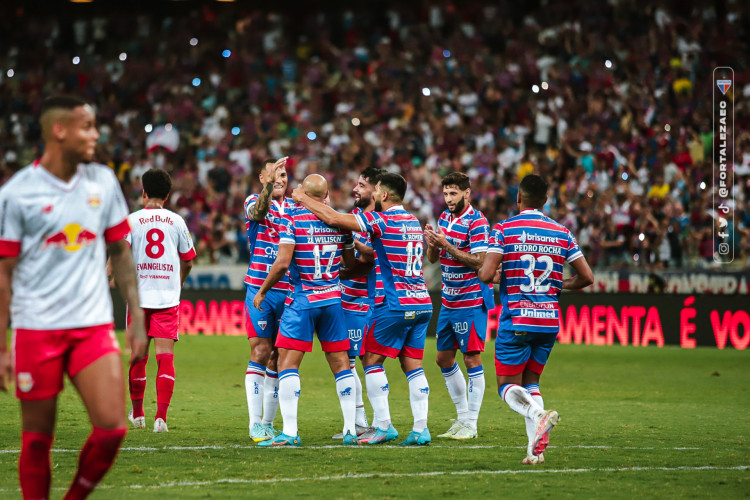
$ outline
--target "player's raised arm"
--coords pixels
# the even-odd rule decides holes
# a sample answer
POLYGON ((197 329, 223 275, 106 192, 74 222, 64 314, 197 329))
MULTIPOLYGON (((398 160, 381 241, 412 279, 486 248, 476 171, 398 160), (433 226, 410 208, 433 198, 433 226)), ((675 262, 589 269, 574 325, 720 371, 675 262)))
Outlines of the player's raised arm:
POLYGON ((257 201, 248 207, 246 213, 248 219, 255 221, 260 221, 264 219, 268 213, 270 207, 270 203, 275 187, 282 184, 284 189, 286 189, 286 164, 288 157, 283 157, 274 163, 266 162, 261 172, 260 179, 264 187, 258 196, 257 201))
POLYGON ((330 226, 336 226, 342 229, 354 231, 361 231, 362 229, 355 215, 341 213, 327 206, 322 202, 316 200, 305 194, 302 186, 299 186, 293 191, 292 196, 295 202, 302 205, 306 208, 322 221, 330 226))
POLYGON ((562 289, 575 290, 581 289, 593 284, 594 278, 594 274, 586 260, 585 257, 581 257, 569 263, 577 273, 577 274, 563 280, 562 289))
POLYGON ((17 262, 17 258, 6 257, 0 259, 0 390, 7 391, 8 385, 8 381, 12 380, 12 363, 10 353, 7 347, 7 330, 9 326, 12 274, 17 262))
POLYGON ((144 314, 140 306, 135 269, 130 247, 124 238, 108 244, 108 252, 110 256, 112 268, 112 274, 127 304, 132 319, 131 326, 128 332, 132 360, 138 360, 144 357, 146 353, 147 341, 145 330, 144 314))

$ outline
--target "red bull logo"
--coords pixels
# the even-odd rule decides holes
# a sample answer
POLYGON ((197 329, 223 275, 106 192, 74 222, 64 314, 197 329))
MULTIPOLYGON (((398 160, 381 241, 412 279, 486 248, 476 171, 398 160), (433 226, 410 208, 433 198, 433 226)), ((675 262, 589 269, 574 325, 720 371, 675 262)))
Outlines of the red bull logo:
POLYGON ((60 231, 48 237, 45 241, 44 248, 50 247, 62 248, 70 252, 79 251, 82 247, 87 246, 95 241, 97 236, 96 233, 81 227, 78 223, 73 223, 67 225, 60 231))

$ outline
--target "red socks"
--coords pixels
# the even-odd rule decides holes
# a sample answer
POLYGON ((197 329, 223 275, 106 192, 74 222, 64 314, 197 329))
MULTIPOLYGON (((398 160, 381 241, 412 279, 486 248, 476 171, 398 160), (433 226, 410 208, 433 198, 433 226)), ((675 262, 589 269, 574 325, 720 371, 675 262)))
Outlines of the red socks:
POLYGON ((47 434, 22 431, 22 447, 19 459, 19 476, 23 499, 48 499, 50 490, 51 478, 50 452, 54 436, 47 434))
POLYGON ((157 363, 158 366, 156 387, 157 391, 157 412, 155 418, 162 418, 166 423, 167 417, 167 413, 171 400, 174 388, 175 379, 174 358, 173 354, 164 353, 156 355, 157 363))
POLYGON ((122 442, 127 432, 126 428, 107 430, 98 427, 94 427, 88 439, 80 452, 78 469, 69 490, 63 500, 73 500, 86 498, 92 491, 110 468, 114 462, 122 442))
POLYGON ((144 416, 143 401, 146 385, 146 369, 148 358, 146 355, 144 358, 132 364, 131 364, 129 372, 129 387, 130 397, 133 408, 133 417, 135 418, 144 416))

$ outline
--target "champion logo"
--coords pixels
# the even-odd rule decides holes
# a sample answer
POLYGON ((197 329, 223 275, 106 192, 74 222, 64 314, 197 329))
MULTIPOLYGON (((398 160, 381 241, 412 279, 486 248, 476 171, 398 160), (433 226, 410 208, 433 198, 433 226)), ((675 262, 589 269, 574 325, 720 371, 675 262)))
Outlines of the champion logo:
POLYGON ((258 324, 262 330, 265 330, 265 328, 267 325, 267 321, 259 321, 258 324))
POLYGON ((717 85, 724 96, 730 88, 732 84, 732 80, 717 80, 717 85))

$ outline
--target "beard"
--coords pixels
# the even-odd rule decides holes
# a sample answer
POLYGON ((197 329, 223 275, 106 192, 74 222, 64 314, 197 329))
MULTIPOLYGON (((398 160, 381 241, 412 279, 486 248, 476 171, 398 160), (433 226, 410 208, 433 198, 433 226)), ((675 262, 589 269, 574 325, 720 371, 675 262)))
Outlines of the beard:
POLYGON ((382 202, 380 201, 375 201, 375 205, 374 210, 376 212, 382 212, 382 202))
POLYGON ((455 206, 453 210, 450 212, 453 214, 458 214, 462 213, 465 208, 466 204, 465 199, 462 198, 455 206))
POLYGON ((357 208, 363 209, 367 208, 370 204, 371 203, 371 199, 370 197, 366 198, 362 196, 361 196, 358 201, 355 201, 354 206, 357 208))

